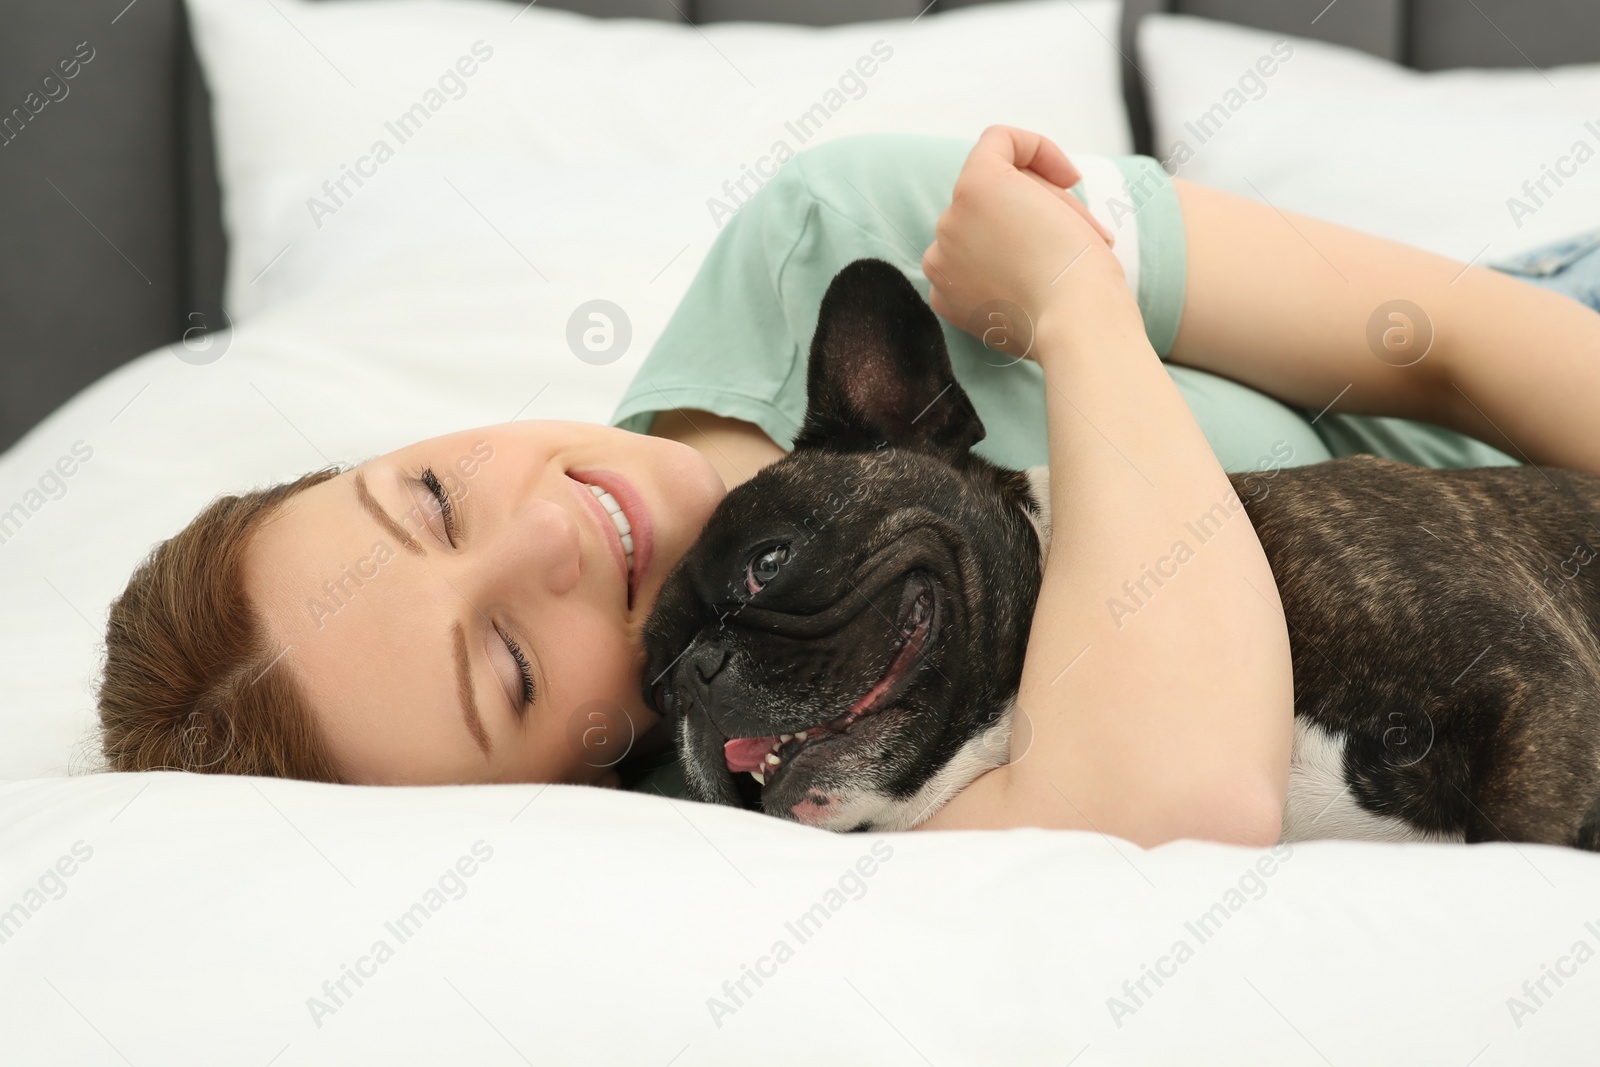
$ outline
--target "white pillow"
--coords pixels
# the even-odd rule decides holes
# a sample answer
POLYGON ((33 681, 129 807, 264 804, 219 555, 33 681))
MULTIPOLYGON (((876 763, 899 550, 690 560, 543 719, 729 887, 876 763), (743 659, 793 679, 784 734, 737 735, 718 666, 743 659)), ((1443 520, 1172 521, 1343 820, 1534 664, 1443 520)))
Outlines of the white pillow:
POLYGON ((1170 174, 1418 246, 1462 261, 1490 262, 1600 225, 1600 65, 1419 73, 1350 49, 1191 17, 1155 15, 1143 19, 1139 35, 1141 65, 1150 80, 1155 152, 1170 174))
MULTIPOLYGON (((671 207, 626 230, 638 246, 615 267, 650 277, 676 248, 706 248, 726 218, 791 152, 848 134, 882 130, 976 137, 986 125, 1002 122, 1042 130, 1073 151, 1115 154, 1130 150, 1114 40, 1121 10, 1117 0, 1027 0, 905 20, 825 28, 729 23, 699 27, 654 20, 602 20, 499 0, 276 0, 272 3, 189 0, 198 50, 211 92, 230 249, 227 307, 236 321, 291 295, 335 284, 377 263, 396 273, 438 265, 439 244, 456 264, 486 260, 535 281, 567 269, 562 260, 543 251, 544 227, 566 204, 547 183, 557 167, 605 168, 622 177, 646 162, 690 165, 707 180, 671 207)), ((602 213, 582 220, 588 230, 623 231, 602 213)))

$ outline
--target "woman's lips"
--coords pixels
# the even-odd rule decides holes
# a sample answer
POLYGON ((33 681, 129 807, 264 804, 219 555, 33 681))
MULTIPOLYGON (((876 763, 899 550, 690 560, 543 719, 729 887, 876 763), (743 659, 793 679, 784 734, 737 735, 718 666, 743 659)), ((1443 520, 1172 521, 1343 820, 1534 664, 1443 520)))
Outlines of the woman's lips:
POLYGON ((586 484, 597 486, 615 499, 628 520, 633 546, 633 568, 630 576, 620 537, 606 510, 590 492, 582 493, 609 535, 607 539, 624 577, 628 605, 631 609, 647 575, 653 552, 653 522, 650 512, 638 490, 622 475, 610 470, 569 470, 569 477, 586 484))
POLYGON ((621 572, 626 604, 631 607, 632 594, 626 554, 621 543, 620 535, 605 508, 595 496, 587 490, 587 486, 594 483, 575 475, 569 475, 580 488, 574 490, 585 500, 584 506, 593 516, 597 525, 597 536, 606 543, 621 572))

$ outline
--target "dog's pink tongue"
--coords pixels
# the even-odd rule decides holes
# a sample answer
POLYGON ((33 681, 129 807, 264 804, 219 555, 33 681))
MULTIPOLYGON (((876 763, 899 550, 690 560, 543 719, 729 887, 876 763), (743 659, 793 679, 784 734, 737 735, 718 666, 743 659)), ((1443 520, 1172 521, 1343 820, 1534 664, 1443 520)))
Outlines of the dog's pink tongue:
POLYGON ((725 757, 727 769, 733 774, 761 769, 764 764, 764 758, 778 740, 776 736, 757 738, 739 738, 728 740, 725 744, 725 757))

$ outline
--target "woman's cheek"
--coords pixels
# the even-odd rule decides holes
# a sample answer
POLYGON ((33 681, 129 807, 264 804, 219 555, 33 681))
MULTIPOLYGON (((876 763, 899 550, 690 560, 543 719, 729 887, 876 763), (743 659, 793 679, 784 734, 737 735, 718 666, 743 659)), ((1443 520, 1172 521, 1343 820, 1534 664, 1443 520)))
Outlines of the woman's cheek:
POLYGON ((607 699, 631 704, 638 691, 638 667, 633 663, 625 638, 615 629, 615 623, 586 612, 580 617, 569 619, 552 633, 554 658, 558 670, 564 673, 568 685, 562 686, 581 700, 607 699))

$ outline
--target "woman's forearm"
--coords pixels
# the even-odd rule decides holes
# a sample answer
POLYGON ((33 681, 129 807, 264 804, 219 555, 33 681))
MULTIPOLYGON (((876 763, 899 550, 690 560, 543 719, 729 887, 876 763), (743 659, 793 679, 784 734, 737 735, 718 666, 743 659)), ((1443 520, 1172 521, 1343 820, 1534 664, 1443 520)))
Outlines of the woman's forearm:
POLYGON ((1523 459, 1600 472, 1600 437, 1590 431, 1593 407, 1600 398, 1600 316, 1574 301, 1497 272, 1181 180, 1175 182, 1184 218, 1188 267, 1183 315, 1170 360, 1225 376, 1312 411, 1391 415, 1429 421, 1474 436, 1523 459), (1396 300, 1410 301, 1422 315, 1386 307, 1396 300), (1373 340, 1374 322, 1393 348, 1373 340))
POLYGON ((1484 441, 1521 460, 1600 474, 1600 432, 1596 432, 1600 393, 1600 315, 1575 300, 1494 271, 1474 268, 1463 275, 1441 313, 1439 374, 1443 375, 1441 424, 1484 441))
POLYGON ((1017 701, 1031 728, 1032 747, 1015 762, 978 780, 935 817, 929 828, 1010 825, 1092 828, 1147 845, 1182 837, 1270 844, 1278 835, 1290 756, 1293 693, 1287 632, 1273 577, 1249 519, 1183 399, 1144 336, 1135 307, 1107 314, 1105 300, 1133 301, 1120 279, 1094 313, 1044 318, 1036 335, 1046 380, 1054 531, 1017 701))
POLYGON ((1441 413, 1442 383, 1434 354, 1408 366, 1395 366, 1407 359, 1380 360, 1368 346, 1367 327, 1379 305, 1398 297, 1418 301, 1421 288, 1447 287, 1462 266, 1444 258, 1318 220, 1278 211, 1269 205, 1182 180, 1175 180, 1183 221, 1187 256, 1183 311, 1169 360, 1218 374, 1314 412, 1385 414, 1438 422, 1441 413))

